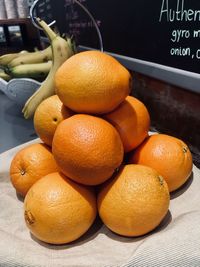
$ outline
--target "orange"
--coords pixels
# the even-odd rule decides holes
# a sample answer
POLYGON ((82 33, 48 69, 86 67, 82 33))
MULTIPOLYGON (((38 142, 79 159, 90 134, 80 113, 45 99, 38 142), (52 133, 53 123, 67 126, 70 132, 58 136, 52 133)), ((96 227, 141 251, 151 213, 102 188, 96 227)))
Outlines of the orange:
POLYGON ((152 168, 140 165, 129 164, 123 167, 116 177, 103 184, 98 195, 97 204, 98 202, 98 209, 100 217, 104 223, 109 229, 118 234, 124 236, 129 236, 131 237, 144 235, 157 227, 163 219, 167 213, 170 199, 167 185, 163 178, 152 168))
POLYGON ((97 210, 96 205, 96 197, 92 189, 75 183, 60 173, 56 172, 57 173, 52 173, 44 177, 34 184, 26 196, 24 204, 24 215, 27 226, 35 237, 42 241, 53 244, 64 244, 76 240, 86 232, 90 227, 95 219, 97 210))
POLYGON ((18 152, 16 154, 12 160, 10 167, 10 175, 12 184, 16 190, 20 195, 25 196, 32 185, 38 180, 42 177, 50 173, 58 170, 58 168, 50 149, 47 145, 39 143, 29 145, 22 149, 18 152))
POLYGON ((34 127, 37 134, 43 142, 50 146, 52 145, 52 142, 54 134, 58 124, 64 119, 69 118, 67 117, 71 116, 71 111, 65 107, 58 97, 57 95, 54 95, 50 97, 41 102, 41 103, 37 108, 34 115, 34 127))
POLYGON ((150 124, 150 117, 147 109, 145 105, 140 101, 132 96, 128 96, 125 101, 120 104, 120 106, 110 113, 107 114, 103 117, 106 119, 116 128, 119 133, 123 143, 125 152, 128 152, 137 147, 148 135, 150 124))
POLYGON ((126 97, 130 92, 132 85, 132 79, 129 71, 110 55, 99 51, 86 51, 78 53, 67 60, 58 70, 55 76, 55 81, 56 93, 64 104, 65 105, 78 113, 99 114, 110 112, 118 106, 126 97))
POLYGON ((170 192, 176 190, 186 182, 190 175, 192 171, 192 156, 190 151, 187 145, 181 140, 177 138, 168 135, 162 134, 158 134, 148 137, 135 151, 131 152, 129 162, 132 163, 143 164, 151 167, 157 170, 165 179, 168 184, 169 190, 170 192))
POLYGON ((55 160, 63 173, 70 178, 77 182, 88 185, 96 185, 101 183, 110 178, 115 171, 120 165, 123 159, 123 146, 119 135, 114 127, 109 123, 101 118, 84 114, 77 114, 61 122, 57 128, 53 140, 52 149, 55 160))

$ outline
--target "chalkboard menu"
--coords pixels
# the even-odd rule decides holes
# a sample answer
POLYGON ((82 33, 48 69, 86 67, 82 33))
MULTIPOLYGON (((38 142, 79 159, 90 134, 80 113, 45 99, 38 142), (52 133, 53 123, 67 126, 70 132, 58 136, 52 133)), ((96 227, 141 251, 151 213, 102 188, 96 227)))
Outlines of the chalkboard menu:
MULTIPOLYGON (((200 75, 200 1, 196 0, 156 0, 152 1, 142 0, 125 0, 121 1, 117 0, 80 0, 81 3, 90 11, 99 27, 101 32, 105 51, 126 57, 154 63, 195 73, 200 75)), ((73 0, 46 0, 46 6, 49 6, 49 14, 47 11, 43 12, 47 18, 52 17, 56 20, 56 24, 59 30, 74 36, 78 45, 99 49, 99 43, 97 34, 94 25, 88 15, 73 0)), ((38 9, 38 15, 42 14, 41 9, 38 9)))

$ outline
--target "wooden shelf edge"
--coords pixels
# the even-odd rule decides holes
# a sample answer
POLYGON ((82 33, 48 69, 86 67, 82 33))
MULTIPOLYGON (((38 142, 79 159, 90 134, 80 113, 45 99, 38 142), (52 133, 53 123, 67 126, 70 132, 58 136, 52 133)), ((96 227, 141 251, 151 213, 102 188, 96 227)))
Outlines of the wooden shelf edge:
POLYGON ((30 23, 31 19, 30 21, 30 18, 20 18, 16 19, 6 19, 0 20, 0 25, 14 25, 25 24, 30 23))

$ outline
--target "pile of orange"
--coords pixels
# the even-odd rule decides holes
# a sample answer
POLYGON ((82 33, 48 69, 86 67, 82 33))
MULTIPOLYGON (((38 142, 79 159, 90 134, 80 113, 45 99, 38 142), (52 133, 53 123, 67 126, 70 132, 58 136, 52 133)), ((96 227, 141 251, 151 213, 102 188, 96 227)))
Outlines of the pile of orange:
POLYGON ((55 76, 56 95, 44 100, 37 109, 34 116, 34 127, 42 143, 27 146, 16 154, 12 161, 10 169, 11 181, 18 194, 24 196, 24 217, 27 226, 35 237, 47 243, 58 244, 68 243, 77 239, 85 233, 93 224, 98 213, 104 224, 113 232, 120 235, 134 237, 146 234, 157 227, 168 212, 171 192, 181 187, 188 179, 192 171, 192 157, 189 149, 183 141, 169 135, 159 134, 149 136, 150 122, 149 113, 144 103, 130 95, 133 85, 131 75, 127 69, 111 56, 99 51, 89 51, 78 53, 70 58, 60 67, 55 76))

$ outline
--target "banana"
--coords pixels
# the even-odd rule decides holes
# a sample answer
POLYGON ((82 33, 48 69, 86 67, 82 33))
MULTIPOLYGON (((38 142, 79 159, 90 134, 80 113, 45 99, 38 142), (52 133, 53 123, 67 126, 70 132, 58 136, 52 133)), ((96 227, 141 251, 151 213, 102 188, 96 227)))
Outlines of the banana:
POLYGON ((11 68, 19 65, 26 64, 32 64, 46 62, 50 60, 52 60, 52 53, 51 46, 50 46, 46 48, 46 49, 33 52, 25 53, 27 54, 22 54, 22 55, 15 58, 8 64, 9 68, 11 68))
POLYGON ((1 78, 6 81, 9 81, 11 78, 12 77, 8 74, 2 69, 0 69, 0 78, 1 78))
POLYGON ((18 66, 11 68, 9 68, 9 73, 12 77, 17 78, 34 78, 39 79, 46 78, 51 68, 52 62, 53 61, 49 61, 44 63, 30 64, 18 65, 18 66))
POLYGON ((57 35, 56 34, 43 20, 39 19, 37 19, 37 20, 39 24, 43 29, 45 33, 49 39, 51 43, 52 53, 52 66, 50 71, 47 77, 40 87, 27 101, 22 111, 26 119, 32 118, 34 114, 36 109, 41 102, 45 99, 54 94, 55 94, 54 87, 54 77, 56 72, 61 65, 74 53, 72 48, 69 43, 63 38, 57 35))
POLYGON ((0 58, 0 65, 5 66, 7 66, 11 61, 23 54, 27 53, 29 53, 25 50, 22 51, 17 53, 13 53, 2 55, 0 58))

